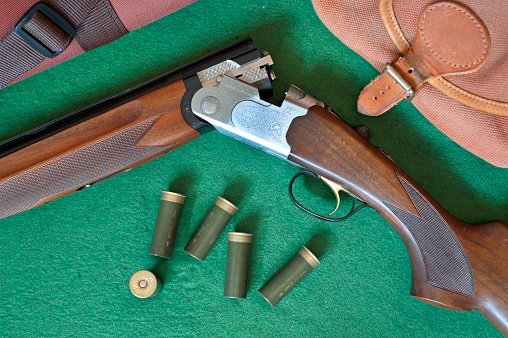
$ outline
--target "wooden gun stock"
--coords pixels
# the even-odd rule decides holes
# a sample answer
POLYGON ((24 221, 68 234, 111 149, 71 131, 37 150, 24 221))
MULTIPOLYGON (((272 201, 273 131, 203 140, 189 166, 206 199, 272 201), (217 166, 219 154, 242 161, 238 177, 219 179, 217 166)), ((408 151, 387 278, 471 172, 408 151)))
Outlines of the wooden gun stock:
POLYGON ((338 184, 373 207, 393 226, 404 242, 410 258, 412 273, 411 295, 425 302, 444 308, 466 311, 477 310, 496 326, 504 335, 508 335, 508 290, 505 285, 508 280, 508 226, 498 221, 476 224, 468 224, 453 217, 426 193, 394 163, 338 117, 321 107, 313 106, 305 116, 297 117, 291 124, 287 137, 292 152, 288 159, 338 184))
MULTIPOLYGON (((467 224, 453 217, 417 185, 392 161, 333 113, 305 99, 303 113, 290 120, 285 140, 290 148, 289 161, 306 168, 339 185, 374 208, 394 227, 405 243, 410 259, 412 271, 411 296, 443 308, 466 311, 477 310, 490 320, 503 334, 508 335, 508 291, 505 286, 508 279, 508 225, 496 221, 480 224, 467 224)), ((145 86, 121 94, 118 100, 99 102, 86 117, 80 115, 70 124, 34 139, 28 144, 21 142, 0 156, 0 218, 7 217, 77 191, 154 159, 198 137, 200 133, 183 118, 182 109, 190 112, 191 102, 201 90, 223 91, 216 97, 223 98, 237 110, 251 110, 242 128, 250 127, 257 138, 261 127, 268 126, 273 140, 280 141, 283 137, 280 121, 273 121, 283 109, 282 116, 290 116, 292 112, 301 112, 292 106, 276 110, 268 104, 258 104, 262 98, 255 95, 260 88, 225 75, 218 87, 212 86, 201 89, 201 80, 196 81, 196 69, 202 70, 234 58, 242 64, 247 64, 259 55, 251 40, 236 45, 234 52, 228 50, 193 66, 192 71, 188 70, 159 78, 145 86), (257 117, 264 120, 261 126, 249 124, 257 117), (229 101, 228 91, 233 91, 236 98, 229 101), (238 105, 241 100, 247 101, 249 105, 238 105)), ((223 109, 214 95, 202 97, 207 105, 206 115, 212 116, 223 109)), ((294 89, 288 96, 293 103, 306 97, 294 89)), ((234 124, 222 130, 235 129, 234 124)))
POLYGON ((183 118, 180 109, 180 104, 186 88, 182 79, 150 92, 115 108, 73 126, 0 158, 0 218, 7 217, 72 193, 115 174, 124 172, 154 159, 198 137, 200 133, 188 125, 183 118))

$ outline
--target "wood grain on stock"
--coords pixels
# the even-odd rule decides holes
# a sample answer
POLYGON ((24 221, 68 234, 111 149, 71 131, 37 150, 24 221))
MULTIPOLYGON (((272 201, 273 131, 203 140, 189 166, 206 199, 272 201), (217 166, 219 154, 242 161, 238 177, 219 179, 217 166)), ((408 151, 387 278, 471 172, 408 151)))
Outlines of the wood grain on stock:
POLYGON ((289 128, 287 139, 291 149, 289 159, 337 183, 372 206, 391 224, 401 237, 407 249, 410 258, 412 274, 411 295, 421 300, 443 308, 466 311, 477 310, 493 323, 503 334, 508 335, 508 289, 506 284, 508 280, 508 226, 498 221, 479 224, 468 224, 455 218, 447 212, 390 160, 339 118, 320 107, 314 105, 307 115, 296 118, 289 128), (461 258, 466 270, 454 271, 456 258, 461 258), (440 261, 450 261, 451 265, 438 266, 440 261), (436 287, 443 276, 448 279, 436 287), (437 267, 431 266, 432 261, 437 262, 437 267), (472 272, 473 278, 465 278, 472 272))
POLYGON ((161 156, 169 151, 197 138, 200 134, 187 124, 181 115, 180 104, 186 88, 181 79, 120 106, 21 149, 0 159, 0 219, 72 193, 82 186, 124 169, 135 167, 161 156))

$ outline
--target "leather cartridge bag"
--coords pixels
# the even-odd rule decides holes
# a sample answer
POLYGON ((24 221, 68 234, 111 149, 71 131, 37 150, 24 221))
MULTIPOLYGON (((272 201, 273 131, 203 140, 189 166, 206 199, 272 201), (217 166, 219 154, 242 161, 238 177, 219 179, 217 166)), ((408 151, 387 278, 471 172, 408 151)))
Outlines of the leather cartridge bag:
POLYGON ((126 34, 131 31, 165 16, 197 0, 174 0, 170 1, 148 0, 48 0, 41 1, 31 0, 1 0, 0 5, 0 71, 0 89, 43 70, 80 54, 108 43, 126 34))
POLYGON ((313 0, 314 9, 328 29, 344 43, 373 65, 381 74, 362 90, 358 99, 358 112, 370 116, 376 116, 384 113, 403 99, 410 101, 431 123, 461 146, 486 161, 498 167, 508 168, 508 87, 505 82, 508 76, 508 19, 505 0, 493 0, 486 3, 480 0, 437 1, 429 0, 363 0, 359 1, 323 0, 313 0))

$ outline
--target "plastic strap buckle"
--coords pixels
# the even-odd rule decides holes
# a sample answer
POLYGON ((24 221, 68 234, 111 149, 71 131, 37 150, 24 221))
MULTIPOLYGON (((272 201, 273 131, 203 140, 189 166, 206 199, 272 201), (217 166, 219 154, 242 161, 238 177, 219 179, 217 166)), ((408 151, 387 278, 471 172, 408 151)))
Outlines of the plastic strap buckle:
POLYGON ((29 9, 15 26, 15 32, 26 42, 32 47, 43 55, 49 58, 54 58, 60 54, 70 45, 76 34, 75 29, 63 18, 55 11, 45 4, 41 3, 37 3, 29 9), (24 25, 39 11, 40 11, 62 30, 70 36, 69 41, 65 48, 61 50, 53 52, 47 47, 23 29, 24 25))

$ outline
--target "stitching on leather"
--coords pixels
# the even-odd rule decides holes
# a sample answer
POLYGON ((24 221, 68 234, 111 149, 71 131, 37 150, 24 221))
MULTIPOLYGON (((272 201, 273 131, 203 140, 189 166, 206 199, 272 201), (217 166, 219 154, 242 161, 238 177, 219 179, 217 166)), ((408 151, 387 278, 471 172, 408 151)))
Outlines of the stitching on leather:
POLYGON ((475 101, 477 101, 485 104, 494 106, 499 107, 504 109, 508 108, 508 104, 483 98, 470 93, 451 84, 447 81, 440 77, 439 79, 438 77, 439 82, 446 86, 447 87, 461 95, 469 98, 475 101))
MULTIPOLYGON (((474 102, 462 102, 470 107, 483 111, 490 108, 472 107, 471 105, 475 102, 479 104, 485 104, 492 107, 496 107, 504 110, 508 110, 508 104, 491 100, 477 96, 466 91, 460 88, 441 77, 433 78, 440 83, 454 92, 473 101, 474 102)), ((380 9, 385 11, 388 15, 394 27, 390 27, 388 22, 385 23, 387 29, 393 28, 401 38, 401 40, 406 46, 410 47, 403 33, 404 32, 399 31, 400 27, 395 17, 393 10, 393 0, 380 0, 380 9)), ((445 94, 458 102, 458 97, 453 97, 450 92, 445 94)), ((481 30, 482 35, 483 37, 483 30, 481 30)), ((395 43, 396 47, 398 45, 395 43)))
POLYGON ((441 60, 446 63, 452 66, 457 67, 466 67, 474 65, 480 62, 485 58, 487 51, 487 45, 484 33, 482 28, 478 21, 467 12, 464 10, 455 6, 448 4, 438 4, 429 8, 424 14, 421 21, 420 28, 421 36, 423 40, 427 46, 432 52, 435 55, 441 60), (431 11, 439 7, 444 7, 446 6, 454 9, 464 14, 472 20, 476 25, 479 29, 480 33, 481 33, 484 46, 482 57, 468 64, 455 64, 448 61, 441 57, 429 44, 425 38, 423 30, 423 25, 425 20, 425 16, 431 11))
POLYGON ((395 30, 401 39, 403 43, 408 49, 408 51, 411 47, 408 42, 401 30, 399 25, 395 18, 393 10, 393 0, 388 0, 387 3, 387 7, 389 16, 395 30))

